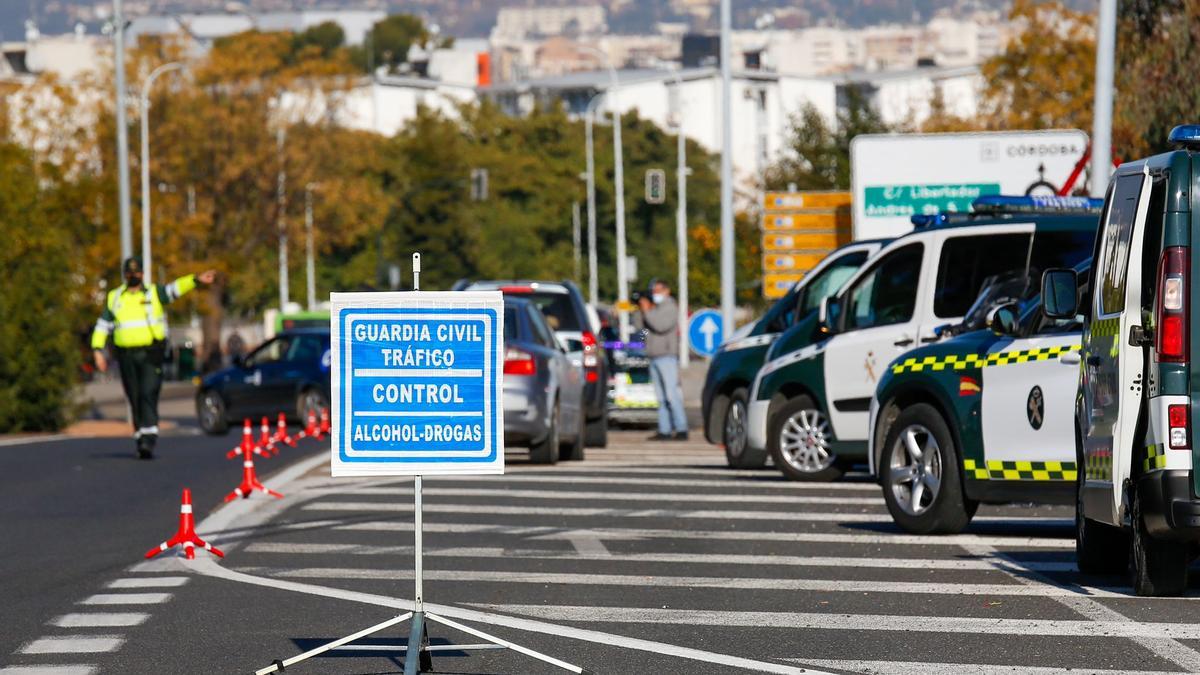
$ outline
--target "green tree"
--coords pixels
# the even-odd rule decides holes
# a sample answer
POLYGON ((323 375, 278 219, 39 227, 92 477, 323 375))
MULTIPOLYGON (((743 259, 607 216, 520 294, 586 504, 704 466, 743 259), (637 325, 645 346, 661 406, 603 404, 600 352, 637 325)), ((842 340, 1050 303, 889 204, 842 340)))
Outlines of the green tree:
POLYGON ((414 45, 423 46, 430 40, 431 34, 421 18, 410 14, 395 14, 375 23, 363 48, 355 51, 354 58, 356 64, 365 71, 371 64, 375 67, 384 66, 392 69, 407 62, 409 49, 414 45))
POLYGON ((1194 75, 1200 67, 1200 0, 1143 0, 1124 8, 1119 26, 1117 64, 1117 94, 1114 115, 1113 149, 1116 156, 1128 159, 1166 150, 1168 133, 1175 125, 1196 122, 1196 111, 1200 106, 1200 89, 1194 75))
POLYGON ((72 245, 64 229, 63 213, 48 211, 47 201, 56 201, 51 188, 42 185, 32 158, 22 149, 10 143, 0 143, 0 222, 5 223, 5 245, 0 251, 0 267, 6 280, 0 286, 0 314, 6 318, 0 325, 0 433, 59 429, 67 422, 73 388, 77 380, 81 354, 76 322, 79 299, 72 268, 72 245))
POLYGON ((844 90, 844 105, 838 112, 835 126, 831 127, 815 107, 808 103, 793 119, 787 153, 766 169, 764 181, 767 190, 782 190, 793 184, 800 190, 848 190, 850 186, 850 142, 860 134, 885 133, 891 130, 872 107, 864 94, 856 88, 850 86, 844 90))
POLYGON ((333 21, 326 21, 311 27, 295 35, 293 39, 293 49, 297 52, 310 47, 315 47, 322 56, 329 57, 345 45, 345 33, 339 24, 333 21))

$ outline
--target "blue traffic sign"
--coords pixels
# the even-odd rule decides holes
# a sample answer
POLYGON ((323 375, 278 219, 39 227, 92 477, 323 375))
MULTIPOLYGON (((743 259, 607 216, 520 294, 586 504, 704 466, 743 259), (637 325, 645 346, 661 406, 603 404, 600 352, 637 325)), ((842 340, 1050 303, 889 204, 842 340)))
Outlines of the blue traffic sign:
POLYGON ((688 324, 688 333, 689 343, 693 352, 700 356, 711 357, 716 353, 723 339, 723 318, 717 310, 705 309, 694 313, 691 317, 688 324))
POLYGON ((450 473, 502 473, 504 451, 502 402, 503 308, 500 292, 410 292, 406 293, 352 293, 331 295, 331 373, 333 401, 332 475, 409 475, 450 473))

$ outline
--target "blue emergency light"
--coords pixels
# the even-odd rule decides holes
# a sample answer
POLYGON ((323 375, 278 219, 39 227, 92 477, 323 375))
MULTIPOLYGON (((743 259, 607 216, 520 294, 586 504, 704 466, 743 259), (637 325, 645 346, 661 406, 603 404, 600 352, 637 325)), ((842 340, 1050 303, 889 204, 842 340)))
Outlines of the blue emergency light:
POLYGON ((1173 145, 1180 145, 1187 149, 1200 150, 1200 125, 1180 125, 1173 128, 1169 134, 1168 138, 1168 142, 1173 145))
POLYGON ((1023 212, 1086 213, 1099 212, 1103 206, 1103 200, 1077 196, 1035 195, 1012 196, 1008 195, 989 195, 979 197, 972 202, 972 210, 977 213, 1019 213, 1023 212))

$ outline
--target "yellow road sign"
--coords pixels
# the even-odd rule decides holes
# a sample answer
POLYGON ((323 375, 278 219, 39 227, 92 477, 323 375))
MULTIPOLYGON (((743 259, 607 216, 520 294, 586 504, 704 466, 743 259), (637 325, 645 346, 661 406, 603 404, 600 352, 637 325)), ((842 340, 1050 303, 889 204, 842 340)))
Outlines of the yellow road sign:
POLYGON ((831 210, 804 212, 769 212, 764 214, 762 230, 768 231, 793 230, 800 229, 829 229, 845 231, 847 238, 850 228, 850 211, 846 209, 840 212, 831 210))
POLYGON ((765 298, 772 299, 777 299, 785 296, 795 283, 802 279, 804 275, 799 273, 779 274, 773 274, 769 273, 764 275, 763 282, 763 294, 765 298))
POLYGON ((765 232, 762 237, 762 244, 764 252, 781 252, 822 249, 831 250, 839 246, 839 233, 835 230, 805 230, 799 231, 765 232))
POLYGON ((828 209, 849 206, 851 202, 851 196, 849 192, 834 191, 824 192, 765 192, 763 208, 767 211, 807 209, 828 209))
POLYGON ((827 251, 813 251, 809 252, 777 253, 763 254, 763 268, 765 272, 798 272, 803 273, 817 265, 826 255, 827 251))

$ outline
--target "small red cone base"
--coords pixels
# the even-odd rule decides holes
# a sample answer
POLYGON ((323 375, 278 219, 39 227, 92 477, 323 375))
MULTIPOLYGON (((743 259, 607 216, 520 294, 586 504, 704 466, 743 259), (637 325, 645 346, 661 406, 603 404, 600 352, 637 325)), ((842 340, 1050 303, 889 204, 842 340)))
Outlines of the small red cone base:
POLYGON ((224 502, 229 502, 239 498, 247 498, 254 492, 262 492, 276 498, 283 498, 282 494, 272 490, 263 485, 257 478, 253 460, 246 458, 243 462, 243 476, 242 483, 224 498, 224 502))
POLYGON ((179 545, 183 545, 186 559, 195 559, 194 548, 201 548, 219 557, 224 557, 223 552, 207 543, 195 533, 190 490, 184 487, 182 494, 179 525, 177 532, 173 537, 163 542, 157 547, 146 552, 145 558, 149 559, 169 549, 179 545))
POLYGON ((313 438, 317 440, 321 440, 322 436, 321 428, 318 423, 316 411, 309 410, 307 416, 307 420, 305 428, 297 435, 297 438, 313 438))
POLYGON ((232 459, 236 457, 240 454, 244 459, 249 457, 253 454, 266 455, 268 451, 258 445, 254 442, 251 423, 249 418, 245 418, 243 428, 242 440, 240 444, 226 454, 227 459, 232 459))
POLYGON ((268 416, 261 417, 260 434, 258 443, 258 447, 263 448, 263 456, 278 454, 278 450, 273 444, 268 416))
POLYGON ((331 434, 331 425, 329 411, 327 408, 322 408, 320 415, 319 440, 331 434))

